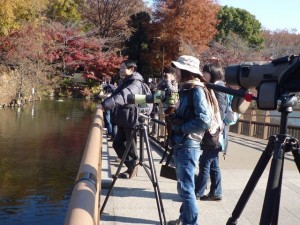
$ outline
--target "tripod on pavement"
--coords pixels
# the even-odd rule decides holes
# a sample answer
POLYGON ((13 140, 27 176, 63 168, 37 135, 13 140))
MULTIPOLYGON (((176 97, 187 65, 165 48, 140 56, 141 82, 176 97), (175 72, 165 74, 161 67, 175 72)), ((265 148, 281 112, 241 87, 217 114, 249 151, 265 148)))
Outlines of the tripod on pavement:
POLYGON ((117 169, 116 173, 113 177, 113 180, 100 211, 100 216, 103 212, 105 207, 112 190, 117 179, 119 175, 123 164, 130 149, 132 142, 139 132, 140 142, 139 146, 140 148, 140 156, 138 164, 136 166, 140 165, 144 168, 148 176, 152 183, 154 189, 159 216, 160 220, 160 224, 165 225, 166 221, 162 200, 158 182, 156 172, 154 165, 153 156, 150 147, 148 135, 147 130, 147 126, 145 123, 145 119, 147 117, 140 114, 139 119, 138 117, 139 124, 135 126, 135 128, 126 144, 126 149, 121 160, 120 164, 117 169), (149 161, 149 165, 144 163, 144 142, 146 145, 146 149, 149 161))
POLYGON ((227 221, 226 225, 233 225, 237 224, 237 220, 240 216, 250 197, 255 187, 273 154, 273 157, 270 169, 266 191, 260 221, 260 225, 278 225, 278 219, 282 181, 284 161, 284 156, 286 152, 292 152, 298 170, 300 173, 300 149, 298 140, 287 134, 287 126, 288 114, 293 111, 291 106, 294 105, 297 100, 294 96, 289 96, 289 98, 281 99, 282 103, 278 110, 281 114, 280 125, 280 133, 269 137, 269 141, 258 162, 245 188, 232 213, 232 215, 227 221))

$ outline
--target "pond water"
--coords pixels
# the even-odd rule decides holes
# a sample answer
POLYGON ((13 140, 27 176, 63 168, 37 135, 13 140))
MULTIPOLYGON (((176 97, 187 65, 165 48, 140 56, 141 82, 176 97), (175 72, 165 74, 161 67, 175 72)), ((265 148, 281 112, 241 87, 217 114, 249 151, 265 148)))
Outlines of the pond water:
POLYGON ((80 99, 65 99, 63 100, 45 100, 38 102, 34 102, 15 109, 0 109, 0 116, 0 225, 38 225, 63 224, 67 210, 72 189, 77 173, 95 111, 96 103, 80 99))

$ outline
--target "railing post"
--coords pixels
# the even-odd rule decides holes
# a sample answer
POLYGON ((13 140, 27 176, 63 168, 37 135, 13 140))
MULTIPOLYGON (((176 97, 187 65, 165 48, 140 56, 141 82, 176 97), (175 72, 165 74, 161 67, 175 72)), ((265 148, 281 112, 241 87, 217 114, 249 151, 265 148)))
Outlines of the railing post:
POLYGON ((270 123, 270 113, 271 112, 267 111, 266 110, 264 120, 263 135, 263 139, 268 139, 269 133, 268 131, 269 127, 270 126, 265 126, 266 123, 270 123))
POLYGON ((257 121, 256 112, 255 110, 251 110, 250 121, 249 136, 253 137, 254 135, 255 124, 251 123, 254 121, 256 122, 257 121))
MULTIPOLYGON (((165 126, 158 124, 158 126, 159 126, 157 139, 160 141, 160 137, 164 137, 165 135, 165 126)), ((159 120, 161 121, 165 121, 165 117, 163 108, 163 104, 161 103, 159 103, 159 120)))
POLYGON ((237 129, 237 133, 240 134, 241 134, 242 130, 242 122, 240 120, 244 119, 244 115, 242 113, 240 117, 241 118, 239 118, 237 126, 238 126, 237 129))

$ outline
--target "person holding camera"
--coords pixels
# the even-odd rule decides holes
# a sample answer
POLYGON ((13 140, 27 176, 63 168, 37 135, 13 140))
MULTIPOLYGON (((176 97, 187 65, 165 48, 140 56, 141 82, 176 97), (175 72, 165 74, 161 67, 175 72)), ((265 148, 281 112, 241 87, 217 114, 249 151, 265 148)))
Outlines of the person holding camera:
POLYGON ((179 98, 178 91, 178 84, 175 78, 175 68, 169 67, 164 67, 163 72, 163 78, 157 85, 157 89, 165 92, 165 97, 162 102, 163 104, 163 109, 164 111, 166 124, 167 124, 166 129, 167 141, 169 138, 170 130, 170 126, 169 115, 173 113, 174 113, 176 104, 177 103, 179 98))
POLYGON ((170 145, 174 150, 174 160, 176 169, 177 183, 177 187, 178 193, 182 200, 182 203, 179 212, 180 214, 178 220, 169 221, 167 225, 177 225, 182 224, 197 225, 198 217, 198 205, 195 193, 195 174, 200 154, 200 143, 204 134, 205 130, 209 128, 211 121, 211 112, 209 109, 206 94, 207 90, 203 82, 203 76, 199 69, 200 63, 199 59, 192 56, 183 55, 178 58, 178 61, 172 61, 171 65, 175 68, 175 76, 178 83, 180 83, 179 92, 179 104, 176 109, 175 114, 170 117, 171 123, 170 145))
MULTIPOLYGON (((114 109, 114 114, 113 116, 114 122, 117 126, 117 132, 113 141, 113 147, 121 160, 126 149, 126 144, 129 140, 131 136, 135 126, 138 122, 139 113, 138 106, 134 104, 127 104, 127 96, 130 94, 143 94, 142 86, 143 78, 137 71, 136 73, 137 66, 135 62, 130 59, 123 61, 119 69, 119 74, 122 81, 120 85, 116 89, 111 96, 103 101, 98 107, 105 110, 109 109, 110 110, 114 109)), ((137 168, 138 170, 137 162, 138 156, 136 150, 136 144, 135 140, 132 140, 132 144, 124 162, 127 168, 127 170, 119 174, 119 178, 131 178, 137 175, 137 168)))
POLYGON ((165 98, 162 103, 163 103, 163 107, 165 114, 170 114, 173 108, 174 109, 179 97, 178 94, 178 84, 174 76, 175 72, 175 69, 171 67, 165 67, 163 70, 163 75, 162 79, 157 85, 157 89, 165 92, 165 98))

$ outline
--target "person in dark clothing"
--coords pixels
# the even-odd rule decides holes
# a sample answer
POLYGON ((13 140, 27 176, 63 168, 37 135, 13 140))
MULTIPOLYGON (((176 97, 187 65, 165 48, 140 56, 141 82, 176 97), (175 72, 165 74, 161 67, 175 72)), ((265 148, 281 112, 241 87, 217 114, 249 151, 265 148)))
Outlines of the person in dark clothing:
MULTIPOLYGON (((114 136, 115 136, 115 132, 114 125, 112 121, 112 115, 113 111, 108 109, 104 111, 104 120, 105 126, 107 129, 108 135, 111 139, 109 140, 113 140, 114 136)), ((115 88, 114 87, 112 84, 106 84, 104 85, 103 86, 103 92, 100 96, 101 99, 105 99, 111 96, 114 91, 115 88)))
MULTIPOLYGON (((114 113, 113 117, 114 121, 118 128, 116 135, 113 142, 113 146, 119 158, 122 158, 124 153, 126 149, 126 144, 131 136, 135 126, 138 122, 138 107, 134 104, 127 104, 127 96, 130 94, 142 94, 142 87, 143 77, 137 71, 136 73, 137 66, 135 62, 131 60, 126 60, 121 63, 119 74, 122 80, 121 84, 119 85, 111 96, 103 101, 98 107, 102 109, 114 109, 114 113)), ((127 168, 127 170, 119 174, 119 178, 131 178, 137 175, 137 160, 138 158, 136 150, 136 145, 135 140, 133 140, 128 154, 124 162, 127 168)))
MULTIPOLYGON (((220 131, 218 135, 217 140, 205 140, 213 137, 209 135, 204 135, 203 140, 201 144, 201 148, 203 152, 200 158, 199 174, 196 180, 195 190, 196 196, 202 200, 218 201, 223 199, 222 198, 221 173, 219 165, 219 152, 222 151, 222 146, 219 140, 220 135, 221 137, 223 127, 220 127, 220 131), (209 176, 211 180, 211 184, 210 189, 208 194, 206 196, 204 193, 206 189, 209 176), (209 145, 205 143, 211 143, 209 145)), ((224 86, 224 72, 221 66, 217 64, 208 64, 203 67, 203 74, 205 81, 224 86)), ((226 107, 226 94, 218 91, 214 91, 217 101, 221 119, 222 122, 224 119, 226 107)))
MULTIPOLYGON (((151 112, 150 117, 153 119, 159 119, 159 114, 158 116, 159 110, 159 105, 158 103, 154 103, 153 106, 153 110, 151 112)), ((149 78, 148 83, 148 85, 151 91, 152 95, 154 95, 157 91, 157 85, 154 79, 153 81, 152 78, 149 78)), ((157 135, 158 129, 158 125, 157 123, 152 121, 151 124, 152 129, 149 135, 153 136, 157 135)))

